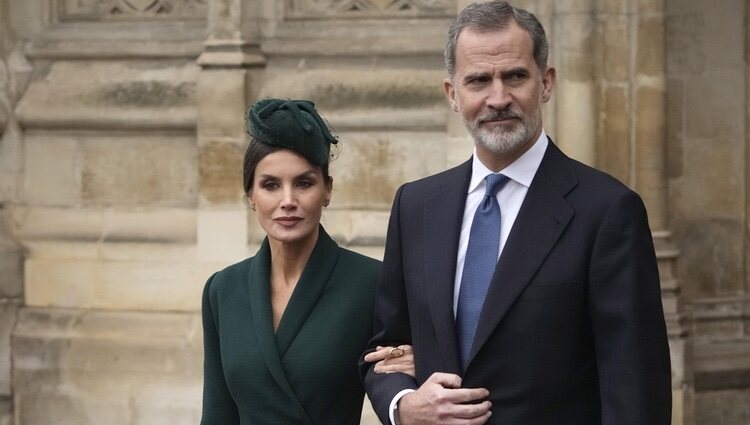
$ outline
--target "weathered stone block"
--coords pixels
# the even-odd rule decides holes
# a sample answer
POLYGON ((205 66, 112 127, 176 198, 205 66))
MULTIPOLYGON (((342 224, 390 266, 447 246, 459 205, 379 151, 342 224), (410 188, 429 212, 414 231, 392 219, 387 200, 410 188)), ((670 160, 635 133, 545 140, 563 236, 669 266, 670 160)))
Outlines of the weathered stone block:
POLYGON ((644 76, 662 78, 665 70, 665 41, 663 17, 660 14, 655 16, 650 16, 640 17, 638 21, 637 34, 636 69, 635 71, 638 76, 644 76))
POLYGON ((683 139, 685 122, 684 121, 685 109, 687 105, 684 104, 685 94, 685 86, 681 79, 674 78, 667 80, 666 108, 667 144, 667 171, 670 179, 677 179, 681 177, 685 171, 685 165, 683 161, 683 139))
POLYGON ((593 4, 593 0, 559 0, 554 3, 556 8, 560 14, 589 14, 592 12, 593 4))
POLYGON ((81 198, 79 143, 75 138, 64 138, 29 135, 25 137, 24 168, 24 198, 29 204, 48 206, 70 206, 79 205, 81 198))
POLYGON ((444 152, 446 144, 445 133, 421 132, 388 132, 383 131, 376 133, 341 133, 342 144, 340 156, 331 163, 331 173, 334 179, 334 205, 338 208, 362 208, 378 210, 390 209, 396 189, 402 184, 443 170, 445 165, 440 161, 430 161, 435 152, 444 152))
POLYGON ((637 0, 637 10, 640 15, 658 15, 664 12, 665 6, 665 0, 637 0))
POLYGON ((620 0, 594 0, 595 4, 595 10, 600 14, 623 15, 628 14, 631 3, 632 2, 620 0))
POLYGON ((603 62, 603 78, 608 82, 620 82, 624 83, 629 80, 630 72, 630 53, 632 46, 629 40, 629 19, 627 15, 606 15, 599 18, 598 26, 601 32, 601 40, 602 45, 601 52, 602 56, 600 60, 603 62))
POLYGON ((81 198, 86 204, 106 205, 127 205, 192 206, 197 204, 198 178, 198 161, 195 140, 191 137, 138 135, 129 137, 106 137, 84 140, 82 144, 81 198))
POLYGON ((199 68, 193 61, 171 60, 151 61, 57 61, 51 64, 48 69, 37 68, 35 78, 16 108, 16 113, 25 128, 99 128, 110 130, 114 128, 139 129, 149 128, 189 130, 195 128, 195 82, 199 68))
MULTIPOLYGON (((685 79, 686 88, 685 97, 686 110, 685 108, 686 137, 711 139, 715 140, 726 139, 740 142, 744 137, 744 97, 736 94, 744 92, 745 82, 745 74, 743 69, 712 69, 709 76, 685 79), (701 105, 698 109, 693 105, 701 105), (715 83, 722 80, 723 84, 715 83)), ((701 143, 705 143, 704 139, 701 143)))
POLYGON ((557 89, 557 116, 556 141, 564 152, 568 155, 587 164, 594 165, 595 159, 595 149, 596 115, 594 110, 595 104, 595 87, 593 82, 559 81, 557 89))
MULTIPOLYGON (((11 355, 11 333, 15 325, 18 306, 5 300, 0 299, 0 398, 12 396, 11 375, 12 370, 11 355)), ((2 416, 0 411, 0 417, 2 416)))
POLYGON ((11 397, 0 396, 0 425, 13 425, 13 405, 11 397))
POLYGON ((198 104, 197 128, 199 142, 224 138, 234 139, 240 142, 244 141, 245 127, 244 113, 248 106, 247 92, 248 78, 247 71, 240 69, 203 69, 198 76, 197 92, 198 104))
POLYGON ((566 13, 557 15, 554 27, 556 37, 555 54, 555 62, 558 68, 558 80, 563 81, 588 82, 593 79, 593 66, 595 59, 592 52, 595 23, 591 14, 566 13))
MULTIPOLYGON (((690 217, 681 217, 675 226, 676 241, 681 250, 683 261, 678 262, 678 270, 677 275, 686 277, 683 281, 683 289, 687 299, 699 298, 735 296, 742 293, 744 279, 744 245, 743 241, 744 225, 737 220, 714 218, 705 218, 695 210, 690 217)), ((713 205, 711 199, 695 200, 705 211, 705 205, 713 205)))
MULTIPOLYGON (((707 32, 706 25, 706 17, 704 13, 698 12, 687 13, 684 9, 669 14, 666 19, 666 51, 667 69, 670 76, 678 77, 703 74, 708 64, 707 58, 706 37, 707 32)), ((666 2, 670 4, 677 2, 666 2)), ((680 2, 689 4, 689 2, 680 2)))
POLYGON ((666 201, 665 196, 667 183, 664 178, 666 162, 666 142, 665 99, 664 88, 659 86, 657 81, 654 86, 648 85, 637 87, 636 96, 635 123, 635 140, 636 168, 634 189, 642 196, 649 214, 651 228, 659 230, 666 227, 666 201))
POLYGON ((21 298, 23 291, 22 260, 22 255, 20 250, 15 248, 0 246, 0 269, 3 273, 0 273, 0 299, 7 298, 21 298))
POLYGON ((600 122, 601 136, 596 150, 598 159, 597 165, 623 182, 630 182, 630 159, 631 145, 630 130, 631 116, 629 112, 629 97, 627 88, 619 86, 609 86, 602 89, 602 96, 600 122))
POLYGON ((10 212, 14 234, 25 243, 31 241, 50 240, 89 242, 97 242, 162 243, 173 242, 180 243, 196 241, 196 232, 197 214, 195 210, 179 208, 161 208, 147 209, 135 207, 131 208, 79 208, 73 209, 13 206, 10 212))
POLYGON ((197 423, 201 407, 202 339, 200 316, 194 313, 89 312, 81 310, 25 309, 20 312, 18 325, 14 335, 14 363, 16 367, 14 386, 19 418, 24 425, 48 424, 51 417, 59 424, 74 424, 91 423, 156 425, 166 423, 184 424, 197 423))
POLYGON ((750 390, 744 389, 735 389, 731 390, 698 392, 695 394, 696 413, 695 421, 696 425, 737 425, 750 423, 750 390))
POLYGON ((340 209, 333 207, 324 210, 321 222, 331 236, 341 245, 376 246, 383 246, 387 229, 389 215, 389 210, 376 211, 370 210, 356 210, 340 209))
POLYGON ((717 138, 710 141, 703 139, 689 139, 684 140, 684 160, 692 167, 699 169, 712 171, 700 174, 694 173, 686 174, 679 180, 672 183, 671 192, 673 198, 680 206, 679 215, 692 219, 698 218, 715 219, 717 223, 734 221, 740 217, 744 208, 744 203, 742 199, 744 191, 744 181, 742 177, 744 160, 739 146, 735 145, 735 141, 722 138, 717 138), (706 206, 710 204, 711 208, 707 210, 706 206), (722 190, 715 190, 719 186, 722 190))
POLYGON ((99 259, 49 258, 28 258, 26 262, 26 277, 25 296, 27 305, 37 306, 125 310, 140 310, 157 311, 161 310, 184 311, 193 311, 199 309, 202 288, 214 265, 197 264, 193 258, 184 258, 179 261, 162 262, 155 258, 137 261, 107 261, 99 259))
POLYGON ((229 264, 239 261, 250 255, 247 244, 248 231, 247 226, 248 222, 245 207, 239 206, 231 209, 206 209, 198 211, 198 260, 203 261, 211 261, 229 264))
POLYGON ((239 204, 244 200, 243 177, 243 161, 245 146, 239 146, 235 143, 213 141, 201 145, 199 149, 199 160, 200 190, 201 198, 209 204, 239 204))
POLYGON ((374 73, 372 68, 360 69, 316 69, 303 71, 293 68, 289 70, 280 69, 269 72, 259 97, 266 96, 311 99, 324 116, 337 130, 363 128, 444 128, 446 107, 443 90, 444 70, 402 69, 393 70, 381 69, 374 73))

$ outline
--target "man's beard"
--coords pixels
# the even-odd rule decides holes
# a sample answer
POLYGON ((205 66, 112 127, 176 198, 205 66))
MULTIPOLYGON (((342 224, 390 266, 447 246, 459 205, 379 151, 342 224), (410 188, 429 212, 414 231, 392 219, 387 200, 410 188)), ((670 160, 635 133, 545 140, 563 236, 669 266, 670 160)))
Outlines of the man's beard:
POLYGON ((536 131, 541 124, 541 110, 537 109, 531 116, 525 116, 509 107, 502 110, 492 110, 480 116, 473 122, 467 122, 464 118, 464 122, 475 142, 489 151, 498 154, 504 154, 513 151, 533 137, 536 131), (482 126, 483 122, 502 119, 511 119, 519 117, 520 121, 511 127, 499 126, 494 126, 489 128, 482 126))

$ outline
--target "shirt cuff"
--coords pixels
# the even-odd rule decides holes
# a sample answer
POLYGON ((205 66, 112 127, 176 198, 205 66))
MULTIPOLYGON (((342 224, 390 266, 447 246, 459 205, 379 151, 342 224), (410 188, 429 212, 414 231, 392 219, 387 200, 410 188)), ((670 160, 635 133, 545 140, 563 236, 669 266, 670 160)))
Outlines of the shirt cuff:
POLYGON ((389 406, 389 419, 391 425, 396 425, 394 413, 397 405, 401 398, 403 398, 406 394, 416 391, 413 389, 404 389, 396 394, 392 400, 389 406))

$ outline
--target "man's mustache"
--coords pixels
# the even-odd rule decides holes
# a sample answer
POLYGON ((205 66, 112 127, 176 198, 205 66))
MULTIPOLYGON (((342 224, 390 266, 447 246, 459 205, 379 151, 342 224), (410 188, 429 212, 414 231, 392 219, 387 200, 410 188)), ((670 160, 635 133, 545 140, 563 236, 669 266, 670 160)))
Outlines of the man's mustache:
POLYGON ((478 125, 487 121, 510 119, 518 118, 517 119, 522 118, 520 114, 515 111, 511 108, 507 108, 502 110, 492 110, 480 116, 478 120, 478 125))

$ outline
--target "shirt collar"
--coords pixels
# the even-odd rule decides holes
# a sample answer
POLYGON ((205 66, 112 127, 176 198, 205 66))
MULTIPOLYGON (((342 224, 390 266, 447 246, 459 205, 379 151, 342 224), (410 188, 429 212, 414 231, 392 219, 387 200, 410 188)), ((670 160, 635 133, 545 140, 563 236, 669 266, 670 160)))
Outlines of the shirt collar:
MULTIPOLYGON (((530 148, 516 160, 499 172, 528 189, 542 160, 548 144, 547 135, 543 129, 540 136, 530 148)), ((472 166, 472 174, 468 191, 470 193, 476 190, 487 175, 494 173, 479 160, 474 147, 472 166)))

